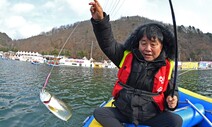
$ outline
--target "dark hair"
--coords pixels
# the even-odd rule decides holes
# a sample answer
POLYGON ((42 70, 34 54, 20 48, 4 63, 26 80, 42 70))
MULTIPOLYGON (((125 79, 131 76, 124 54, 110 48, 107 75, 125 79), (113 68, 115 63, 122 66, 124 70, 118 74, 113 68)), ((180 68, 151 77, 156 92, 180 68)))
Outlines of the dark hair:
POLYGON ((128 38, 125 42, 125 44, 124 45, 127 50, 131 50, 131 51, 136 48, 138 48, 139 44, 139 41, 145 34, 149 40, 155 39, 158 38, 161 42, 163 45, 163 49, 165 52, 167 57, 171 59, 174 59, 175 49, 175 42, 174 37, 171 31, 166 27, 162 25, 155 23, 151 23, 143 25, 142 25, 137 28, 128 38))
POLYGON ((153 25, 148 25, 146 26, 141 29, 140 30, 138 34, 139 35, 140 35, 139 41, 143 36, 147 35, 145 36, 150 40, 156 41, 154 40, 157 39, 162 43, 163 41, 163 35, 160 28, 155 25, 151 24, 153 25))

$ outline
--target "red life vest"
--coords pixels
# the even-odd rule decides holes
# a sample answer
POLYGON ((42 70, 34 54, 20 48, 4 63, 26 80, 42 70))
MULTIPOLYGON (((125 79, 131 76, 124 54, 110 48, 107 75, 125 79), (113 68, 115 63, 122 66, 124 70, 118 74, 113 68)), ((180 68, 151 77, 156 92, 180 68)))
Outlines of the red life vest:
MULTIPOLYGON (((174 65, 171 63, 175 63, 173 62, 172 62, 167 59, 166 62, 166 66, 162 66, 156 74, 154 78, 154 83, 152 91, 152 93, 159 93, 158 95, 153 97, 153 99, 160 109, 162 112, 164 109, 164 100, 165 100, 164 96, 164 92, 166 91, 168 84, 169 81, 171 77, 172 69, 174 65)), ((119 83, 120 81, 122 84, 126 84, 127 81, 131 71, 131 67, 132 63, 133 55, 131 52, 127 51, 125 51, 124 56, 119 66, 120 68, 117 75, 118 79, 115 84, 112 94, 114 98, 116 98, 119 91, 123 88, 119 83)))

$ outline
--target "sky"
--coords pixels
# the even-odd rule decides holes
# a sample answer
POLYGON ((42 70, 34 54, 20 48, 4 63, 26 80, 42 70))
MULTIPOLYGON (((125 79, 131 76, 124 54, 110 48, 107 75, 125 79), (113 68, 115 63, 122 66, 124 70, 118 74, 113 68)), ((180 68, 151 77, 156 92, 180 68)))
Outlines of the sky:
MULTIPOLYGON (((91 17, 89 9, 91 7, 87 4, 93 0, 0 0, 0 32, 5 33, 14 40, 27 38, 33 36, 35 36, 43 32, 47 32, 54 28, 58 28, 62 26, 75 23, 81 21, 90 20, 91 17)), ((120 18, 123 16, 141 16, 166 23, 172 24, 172 20, 170 8, 169 4, 169 0, 99 0, 100 4, 101 4, 104 11, 109 14, 112 21, 120 18)), ((192 26, 199 29, 205 33, 209 32, 212 33, 212 6, 212 0, 172 0, 177 25, 192 26)))

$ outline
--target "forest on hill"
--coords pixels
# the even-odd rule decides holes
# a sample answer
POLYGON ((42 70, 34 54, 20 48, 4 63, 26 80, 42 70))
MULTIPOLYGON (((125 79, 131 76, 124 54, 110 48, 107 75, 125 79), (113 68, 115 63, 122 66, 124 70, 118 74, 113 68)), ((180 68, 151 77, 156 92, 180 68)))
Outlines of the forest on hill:
POLYGON ((4 52, 4 50, 9 48, 9 42, 13 41, 12 40, 6 33, 1 33, 0 31, 0 51, 3 50, 4 52))
MULTIPOLYGON (((25 39, 13 40, 9 37, 8 37, 6 33, 0 33, 0 51, 25 51, 38 52, 44 55, 47 54, 55 55, 57 56, 68 37, 72 33, 71 37, 68 40, 64 48, 61 53, 61 55, 65 55, 69 57, 76 58, 83 58, 85 55, 89 60, 92 48, 92 56, 95 60, 99 60, 108 59, 103 53, 99 47, 93 32, 92 26, 90 20, 78 22, 75 23, 53 28, 48 32, 42 32, 41 34, 31 37, 25 39)), ((182 25, 177 27, 178 37, 179 60, 184 61, 189 61, 212 60, 212 33, 204 33, 199 29, 192 26, 188 26, 186 27, 182 25)), ((140 25, 152 22, 163 23, 158 21, 148 19, 144 17, 134 16, 130 17, 123 17, 117 20, 111 22, 114 35, 115 39, 120 43, 124 43, 127 38, 129 37, 131 32, 140 25)), ((171 24, 164 24, 166 25, 172 29, 174 28, 171 24)))

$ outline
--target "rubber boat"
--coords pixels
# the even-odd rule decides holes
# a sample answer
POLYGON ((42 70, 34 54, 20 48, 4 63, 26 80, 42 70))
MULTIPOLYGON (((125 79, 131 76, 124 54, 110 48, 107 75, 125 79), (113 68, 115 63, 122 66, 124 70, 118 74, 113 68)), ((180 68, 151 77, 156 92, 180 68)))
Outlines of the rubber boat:
MULTIPOLYGON (((174 113, 178 114, 182 117, 183 121, 183 123, 182 127, 194 127, 192 126, 199 127, 212 127, 212 123, 211 125, 212 119, 212 98, 206 97, 183 88, 179 88, 180 99, 178 107, 174 112, 174 113)), ((83 127, 102 127, 95 119, 93 116, 93 115, 86 118, 83 123, 83 127)), ((113 104, 111 104, 113 100, 112 97, 109 101, 105 102, 104 102, 99 106, 103 107, 102 106, 108 107, 112 105, 113 104)), ((124 123, 124 126, 127 127, 134 127, 134 125, 132 124, 124 123)), ((148 127, 150 126, 140 125, 137 127, 148 127)))

